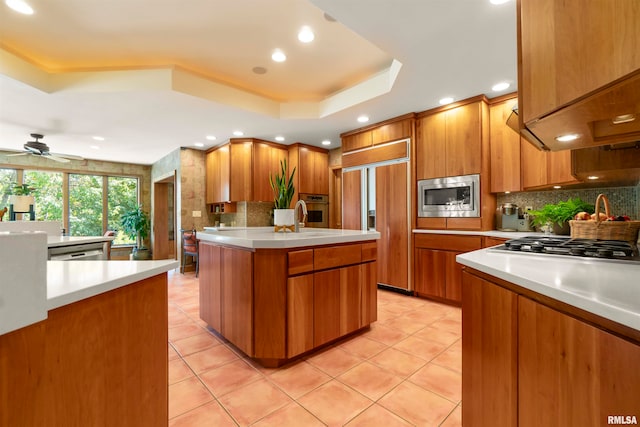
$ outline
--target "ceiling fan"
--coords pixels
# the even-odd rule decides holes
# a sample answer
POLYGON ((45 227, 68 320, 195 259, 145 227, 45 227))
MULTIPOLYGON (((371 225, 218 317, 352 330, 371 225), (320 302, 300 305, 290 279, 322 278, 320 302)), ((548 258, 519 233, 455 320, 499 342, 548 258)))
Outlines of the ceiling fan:
POLYGON ((48 146, 45 143, 38 141, 44 137, 42 134, 33 133, 29 135, 34 138, 34 141, 29 141, 23 145, 26 152, 17 154, 10 154, 6 156, 38 155, 58 162, 66 163, 72 160, 83 160, 83 157, 71 155, 55 153, 51 153, 48 146))

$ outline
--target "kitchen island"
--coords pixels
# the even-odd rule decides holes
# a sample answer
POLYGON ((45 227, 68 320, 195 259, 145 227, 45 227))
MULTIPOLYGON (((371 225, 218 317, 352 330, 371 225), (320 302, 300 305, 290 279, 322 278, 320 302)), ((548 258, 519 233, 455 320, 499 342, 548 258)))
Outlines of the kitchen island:
POLYGON ((368 326, 377 319, 376 241, 380 233, 373 231, 306 229, 299 233, 274 233, 272 228, 248 228, 236 230, 198 232, 200 272, 200 316, 210 326, 246 354, 265 366, 279 366, 292 359, 368 326))
POLYGON ((20 286, 46 289, 40 306, 44 310, 43 319, 0 335, 0 426, 51 426, 94 425, 150 426, 168 425, 168 364, 167 271, 178 267, 178 261, 46 261, 46 238, 42 234, 38 261, 42 260, 45 283, 22 282, 20 286))
POLYGON ((457 256, 457 261, 464 265, 462 298, 463 332, 463 426, 518 426, 563 425, 598 426, 640 419, 640 371, 636 368, 640 363, 640 264, 636 262, 516 253, 487 248, 457 256))

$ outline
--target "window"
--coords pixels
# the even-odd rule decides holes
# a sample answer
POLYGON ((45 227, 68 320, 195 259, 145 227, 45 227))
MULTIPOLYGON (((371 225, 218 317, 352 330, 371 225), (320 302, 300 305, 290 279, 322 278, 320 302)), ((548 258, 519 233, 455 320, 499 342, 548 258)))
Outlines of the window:
POLYGON ((137 191, 138 181, 136 178, 121 177, 108 177, 108 193, 107 214, 108 230, 117 230, 115 238, 113 242, 114 245, 127 244, 135 244, 135 239, 132 239, 121 230, 120 219, 122 214, 137 207, 138 203, 137 191))
MULTIPOLYGON (((13 184, 17 179, 17 171, 13 169, 4 169, 0 168, 0 209, 3 209, 5 207, 9 208, 9 204, 8 200, 9 196, 9 190, 11 190, 13 184)), ((3 220, 8 220, 8 212, 7 215, 3 220)))
POLYGON ((77 174, 69 174, 69 235, 74 236, 98 236, 104 233, 102 224, 103 212, 103 181, 102 176, 77 174))
POLYGON ((56 172, 34 171, 24 171, 23 182, 31 187, 38 189, 34 194, 35 200, 35 208, 36 220, 41 221, 59 221, 62 225, 63 219, 63 196, 62 173, 56 172))

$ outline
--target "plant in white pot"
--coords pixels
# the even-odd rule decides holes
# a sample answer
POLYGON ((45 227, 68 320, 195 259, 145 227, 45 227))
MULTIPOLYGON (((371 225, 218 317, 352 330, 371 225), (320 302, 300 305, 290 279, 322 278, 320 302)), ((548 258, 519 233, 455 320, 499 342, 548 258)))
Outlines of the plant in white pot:
POLYGON ((133 250, 131 259, 138 260, 150 259, 150 253, 148 249, 144 247, 144 239, 148 237, 150 229, 150 221, 149 217, 142 209, 142 205, 138 205, 137 207, 122 214, 121 219, 121 224, 125 233, 132 239, 136 239, 136 245, 133 250))
POLYGON ((35 199, 33 195, 35 193, 35 189, 32 187, 30 187, 26 184, 20 184, 14 183, 10 190, 9 204, 13 206, 13 212, 23 213, 30 212, 31 208, 35 203, 35 199))
POLYGON ((295 166, 289 176, 288 173, 288 166, 286 160, 280 160, 281 169, 280 174, 270 175, 270 185, 274 192, 275 205, 274 214, 274 231, 286 231, 287 229, 293 232, 295 228, 294 213, 294 209, 289 208, 295 192, 293 180, 296 169, 295 166))

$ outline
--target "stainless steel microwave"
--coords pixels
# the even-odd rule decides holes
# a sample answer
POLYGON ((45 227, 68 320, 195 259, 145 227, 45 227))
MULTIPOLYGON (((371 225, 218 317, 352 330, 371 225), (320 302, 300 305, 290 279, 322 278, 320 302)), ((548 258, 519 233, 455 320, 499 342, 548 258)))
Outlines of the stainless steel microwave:
POLYGON ((469 175, 423 180, 418 181, 418 217, 480 217, 480 203, 479 174, 473 175, 469 175))

